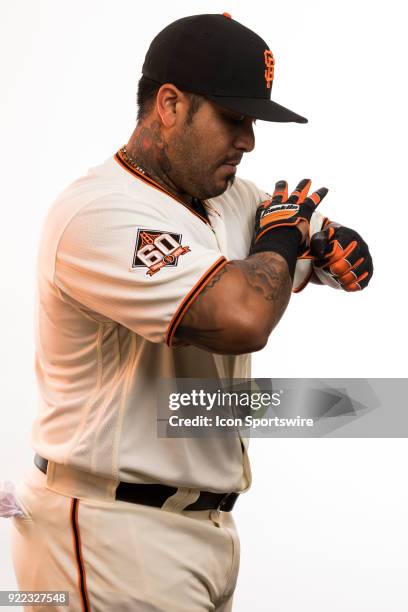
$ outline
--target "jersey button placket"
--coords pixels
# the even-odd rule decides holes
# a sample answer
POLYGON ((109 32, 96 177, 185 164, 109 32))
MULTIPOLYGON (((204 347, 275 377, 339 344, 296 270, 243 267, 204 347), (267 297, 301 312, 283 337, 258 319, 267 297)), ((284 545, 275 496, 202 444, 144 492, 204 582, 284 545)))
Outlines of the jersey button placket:
POLYGON ((225 224, 223 219, 221 215, 218 211, 211 209, 208 215, 210 227, 215 237, 218 247, 220 251, 224 256, 228 258, 227 245, 227 238, 225 224))

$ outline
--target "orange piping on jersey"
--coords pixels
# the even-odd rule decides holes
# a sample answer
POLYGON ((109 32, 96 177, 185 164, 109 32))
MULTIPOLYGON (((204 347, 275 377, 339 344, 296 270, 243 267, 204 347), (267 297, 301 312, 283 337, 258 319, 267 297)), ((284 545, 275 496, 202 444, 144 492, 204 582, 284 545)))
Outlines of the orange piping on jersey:
POLYGON ((210 225, 208 220, 192 209, 184 202, 169 192, 160 185, 155 181, 149 177, 140 172, 135 168, 128 164, 121 154, 120 150, 115 154, 114 158, 120 165, 132 175, 148 184, 155 189, 161 191, 181 204, 186 208, 193 214, 203 221, 205 224, 210 225))
POLYGON ((222 256, 210 267, 198 281, 183 300, 169 324, 165 338, 166 343, 170 348, 179 323, 187 310, 211 279, 227 262, 226 258, 222 256))
POLYGON ((74 497, 71 501, 71 525, 73 538, 74 552, 77 563, 78 573, 78 584, 82 606, 82 612, 90 612, 91 609, 87 589, 86 580, 86 576, 83 557, 82 553, 80 533, 78 519, 78 514, 79 500, 74 497))

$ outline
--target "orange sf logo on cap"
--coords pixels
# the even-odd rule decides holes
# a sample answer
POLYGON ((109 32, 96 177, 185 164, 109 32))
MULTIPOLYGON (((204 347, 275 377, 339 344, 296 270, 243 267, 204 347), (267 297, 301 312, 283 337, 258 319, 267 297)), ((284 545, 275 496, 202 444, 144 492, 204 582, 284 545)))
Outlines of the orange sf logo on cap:
POLYGON ((266 68, 264 74, 267 88, 271 88, 271 85, 273 81, 274 75, 274 71, 275 61, 272 52, 268 49, 264 51, 264 59, 266 68))

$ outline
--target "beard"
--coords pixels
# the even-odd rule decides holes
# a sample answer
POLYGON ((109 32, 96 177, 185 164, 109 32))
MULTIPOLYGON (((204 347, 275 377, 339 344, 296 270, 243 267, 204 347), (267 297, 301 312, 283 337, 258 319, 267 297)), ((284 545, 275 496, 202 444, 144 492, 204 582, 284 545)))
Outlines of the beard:
POLYGON ((222 164, 223 159, 215 164, 213 160, 209 161, 210 153, 207 148, 203 146, 203 136, 196 133, 192 125, 185 124, 180 134, 173 136, 169 142, 168 154, 170 159, 171 169, 168 175, 181 192, 202 200, 218 197, 234 184, 236 178, 235 173, 226 174, 221 178, 217 178, 217 172, 222 164))
POLYGON ((193 196, 203 200, 215 198, 221 195, 235 183, 235 174, 225 176, 223 180, 217 182, 213 179, 204 176, 202 177, 195 177, 191 182, 191 186, 189 192, 191 196, 193 190, 194 192, 193 196))
POLYGON ((229 188, 233 186, 236 178, 235 172, 234 174, 227 176, 227 183, 228 187, 226 188, 229 188))
POLYGON ((172 180, 184 193, 202 200, 214 198, 221 195, 234 184, 236 177, 235 173, 227 174, 222 178, 216 178, 216 172, 219 167, 218 165, 213 169, 206 170, 206 165, 193 163, 190 161, 188 165, 184 165, 179 169, 175 163, 171 175, 172 180))

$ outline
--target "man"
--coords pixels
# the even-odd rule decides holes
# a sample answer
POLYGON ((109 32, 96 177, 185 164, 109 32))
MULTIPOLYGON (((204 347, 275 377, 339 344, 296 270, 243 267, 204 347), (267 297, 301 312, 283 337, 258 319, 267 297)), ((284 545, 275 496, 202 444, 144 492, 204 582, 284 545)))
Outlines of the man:
POLYGON ((173 439, 157 437, 157 391, 160 378, 249 378, 249 354, 263 347, 286 308, 292 291, 308 281, 314 269, 320 281, 352 291, 365 287, 372 275, 372 263, 366 244, 356 232, 329 222, 314 210, 328 191, 323 187, 309 196, 310 180, 304 178, 289 198, 286 181, 278 181, 272 198, 249 182, 236 178, 237 165, 254 147, 253 120, 306 122, 304 118, 270 100, 274 69, 273 55, 263 40, 226 14, 191 16, 171 24, 154 39, 147 54, 138 91, 139 113, 137 126, 128 143, 111 158, 68 187, 57 199, 46 220, 39 254, 36 332, 37 368, 41 405, 33 431, 35 466, 17 492, 24 515, 13 519, 13 559, 20 589, 70 591, 70 610, 198 612, 231 610, 239 563, 239 543, 231 511, 238 494, 250 488, 251 477, 245 441, 238 438, 173 439))

